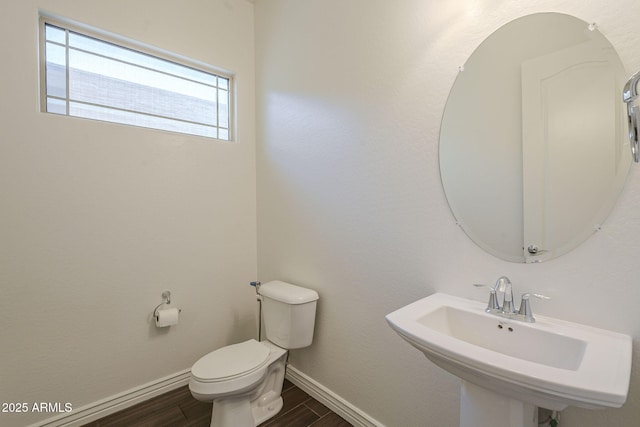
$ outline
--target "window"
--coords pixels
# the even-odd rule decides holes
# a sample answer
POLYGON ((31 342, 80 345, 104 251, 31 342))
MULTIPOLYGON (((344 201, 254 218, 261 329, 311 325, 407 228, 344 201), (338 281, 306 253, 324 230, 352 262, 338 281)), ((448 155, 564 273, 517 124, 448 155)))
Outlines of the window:
POLYGON ((145 52, 142 48, 126 46, 105 37, 98 38, 86 31, 81 32, 69 25, 43 18, 41 22, 41 50, 42 110, 49 113, 92 119, 196 135, 224 140, 231 140, 232 76, 216 73, 145 52))

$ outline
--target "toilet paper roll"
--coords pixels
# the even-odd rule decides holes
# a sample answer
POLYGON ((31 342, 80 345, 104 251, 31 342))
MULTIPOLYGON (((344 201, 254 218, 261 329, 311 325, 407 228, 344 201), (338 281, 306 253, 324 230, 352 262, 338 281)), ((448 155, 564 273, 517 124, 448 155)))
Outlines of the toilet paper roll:
POLYGON ((166 309, 162 309, 158 310, 155 317, 156 325, 158 327, 166 327, 170 326, 177 325, 179 320, 179 309, 175 308, 170 308, 166 309))

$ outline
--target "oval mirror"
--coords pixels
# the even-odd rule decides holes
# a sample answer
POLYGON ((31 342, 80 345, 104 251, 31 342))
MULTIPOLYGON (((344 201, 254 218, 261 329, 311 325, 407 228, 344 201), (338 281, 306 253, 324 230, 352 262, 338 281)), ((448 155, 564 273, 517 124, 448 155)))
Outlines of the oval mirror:
POLYGON ((626 118, 621 93, 626 78, 623 65, 614 48, 596 27, 572 16, 556 13, 539 13, 514 20, 495 31, 476 49, 461 69, 448 98, 441 125, 439 153, 441 177, 447 200, 458 223, 469 237, 484 250, 502 259, 514 262, 537 262, 557 257, 575 248, 597 230, 610 212, 624 184, 631 161, 625 130, 626 118))

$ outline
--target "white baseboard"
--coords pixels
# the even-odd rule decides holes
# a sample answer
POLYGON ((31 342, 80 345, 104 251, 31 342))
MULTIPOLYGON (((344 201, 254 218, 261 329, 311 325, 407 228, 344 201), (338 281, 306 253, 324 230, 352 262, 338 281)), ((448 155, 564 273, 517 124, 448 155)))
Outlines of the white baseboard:
POLYGON ((341 397, 301 372, 291 365, 287 365, 286 378, 301 389, 353 425, 359 427, 383 427, 385 426, 341 397))
POLYGON ((33 424, 28 427, 76 427, 96 420, 111 414, 122 410, 141 402, 188 384, 190 373, 189 369, 148 383, 84 406, 77 409, 73 408, 71 412, 64 414, 33 424))

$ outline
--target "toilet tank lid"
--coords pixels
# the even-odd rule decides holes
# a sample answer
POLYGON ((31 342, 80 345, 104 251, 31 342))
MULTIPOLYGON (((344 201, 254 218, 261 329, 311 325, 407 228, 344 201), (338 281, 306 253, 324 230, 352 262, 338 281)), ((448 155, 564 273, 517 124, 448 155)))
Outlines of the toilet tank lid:
POLYGON ((260 286, 259 291, 260 294, 268 298, 289 304, 302 304, 312 302, 318 300, 319 297, 316 291, 287 283, 282 281, 270 281, 260 286))

